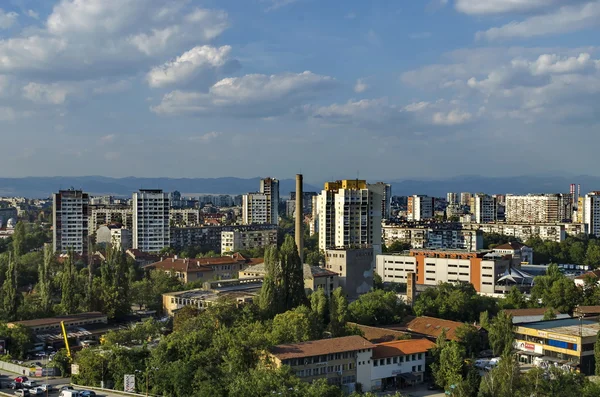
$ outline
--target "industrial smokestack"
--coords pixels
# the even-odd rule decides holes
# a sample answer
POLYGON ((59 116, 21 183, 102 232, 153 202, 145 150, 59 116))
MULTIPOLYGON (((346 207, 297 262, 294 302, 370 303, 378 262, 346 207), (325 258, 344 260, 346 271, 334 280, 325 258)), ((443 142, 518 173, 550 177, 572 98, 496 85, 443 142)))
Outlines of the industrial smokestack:
POLYGON ((304 263, 303 252, 304 245, 303 236, 303 216, 304 218, 303 209, 303 178, 302 174, 296 174, 296 197, 295 212, 296 210, 295 219, 295 239, 301 261, 301 263, 304 263))

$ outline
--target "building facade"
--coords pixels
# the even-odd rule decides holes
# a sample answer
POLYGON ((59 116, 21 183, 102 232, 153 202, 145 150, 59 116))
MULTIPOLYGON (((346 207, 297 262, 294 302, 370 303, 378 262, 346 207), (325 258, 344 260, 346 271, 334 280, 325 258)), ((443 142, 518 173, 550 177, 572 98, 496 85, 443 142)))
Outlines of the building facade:
POLYGON ((221 253, 225 253, 256 248, 264 248, 270 245, 277 245, 277 229, 275 225, 273 228, 269 229, 258 228, 254 229, 241 229, 221 232, 221 253))
POLYGON ((269 204, 269 199, 265 193, 249 193, 244 195, 243 194, 242 215, 242 222, 247 225, 254 224, 269 224, 270 213, 269 204))
POLYGON ((588 194, 584 197, 583 204, 583 215, 584 223, 587 228, 587 232, 597 237, 600 237, 600 191, 596 191, 588 194))
MULTIPOLYGON (((320 267, 303 264, 303 275, 305 291, 308 293, 314 292, 321 288, 327 296, 331 296, 332 292, 339 286, 339 277, 337 273, 320 267)), ((264 263, 249 266, 239 272, 239 278, 265 277, 266 273, 266 269, 264 263)))
POLYGON ((112 244, 113 247, 119 250, 127 250, 132 248, 132 234, 131 230, 122 227, 117 225, 103 225, 97 229, 96 234, 96 244, 112 244))
POLYGON ((367 185, 370 189, 379 191, 382 196, 381 209, 382 219, 391 219, 391 207, 392 189, 391 185, 383 182, 377 182, 377 183, 367 185))
POLYGON ((170 222, 171 226, 176 227, 190 227, 197 226, 201 225, 201 218, 199 209, 191 208, 172 208, 169 210, 170 222))
POLYGON ((505 214, 506 222, 546 223, 559 222, 566 222, 571 220, 573 204, 571 195, 565 194, 543 194, 537 195, 532 194, 528 195, 506 195, 506 201, 505 214))
POLYGON ((415 249, 425 248, 430 249, 461 249, 471 251, 475 251, 483 248, 483 232, 476 230, 463 230, 459 224, 447 224, 408 223, 404 224, 387 224, 382 226, 383 239, 384 243, 388 246, 397 241, 409 244, 415 249))
POLYGON ((470 207, 476 223, 486 223, 493 222, 497 220, 497 205, 496 198, 489 195, 483 194, 477 194, 472 197, 470 207))
POLYGON ((419 221, 434 218, 435 198, 422 195, 414 195, 408 197, 407 212, 407 219, 410 221, 419 221))
POLYGON ((374 249, 366 246, 361 248, 330 248, 325 251, 325 268, 339 275, 339 284, 349 298, 354 298, 371 290, 373 286, 374 249))
POLYGON ((268 177, 260 180, 260 192, 266 196, 267 204, 267 219, 265 223, 273 224, 277 225, 279 218, 279 180, 272 178, 268 177))
POLYGON ((470 252, 462 251, 412 250, 408 252, 396 254, 386 254, 378 255, 376 259, 376 270, 384 282, 406 283, 410 273, 416 273, 416 284, 436 286, 439 282, 462 283, 471 283, 477 292, 484 294, 495 294, 497 287, 497 281, 511 265, 511 257, 485 256, 489 251, 470 252))
POLYGON ((170 205, 169 194, 158 189, 152 190, 148 189, 144 189, 133 194, 133 248, 146 252, 159 252, 164 248, 170 246, 170 205))
POLYGON ((62 253, 66 253, 70 250, 85 257, 87 255, 89 242, 88 237, 89 196, 81 190, 62 190, 57 193, 53 194, 53 246, 54 252, 62 253))
POLYGON ((131 206, 118 204, 114 204, 110 205, 106 204, 90 206, 90 215, 88 224, 89 228, 88 232, 90 235, 94 235, 100 226, 105 225, 118 223, 129 230, 133 230, 133 211, 131 206))

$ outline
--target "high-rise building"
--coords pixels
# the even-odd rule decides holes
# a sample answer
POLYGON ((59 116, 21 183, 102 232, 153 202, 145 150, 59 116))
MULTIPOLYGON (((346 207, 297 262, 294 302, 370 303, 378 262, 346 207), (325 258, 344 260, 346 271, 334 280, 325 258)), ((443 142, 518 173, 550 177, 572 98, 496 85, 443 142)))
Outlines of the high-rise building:
POLYGON ((479 194, 475 194, 471 200, 470 209, 476 223, 484 223, 493 222, 497 220, 497 202, 495 198, 486 194, 477 193, 479 194))
POLYGON ((319 248, 323 250, 336 247, 372 246, 375 253, 381 253, 381 202, 383 193, 381 186, 367 185, 365 180, 342 180, 334 182, 327 182, 324 189, 319 197, 318 209, 319 223, 319 248))
POLYGON ((270 219, 269 212, 270 214, 267 194, 260 193, 249 193, 242 196, 242 222, 247 225, 252 224, 268 224, 270 219))
POLYGON ((375 184, 369 184, 368 188, 375 190, 375 189, 379 189, 382 194, 382 200, 381 207, 382 219, 387 219, 391 218, 391 206, 392 190, 391 185, 383 182, 378 182, 375 184))
POLYGON ((507 222, 545 223, 570 221, 572 218, 572 196, 568 194, 532 194, 528 195, 506 195, 506 202, 505 216, 507 222))
POLYGON ((407 212, 407 216, 408 220, 417 221, 434 218, 435 201, 434 197, 430 197, 423 195, 414 195, 408 197, 407 212))
POLYGON ((170 205, 169 194, 157 189, 140 189, 140 191, 133 193, 133 248, 138 249, 144 252, 157 252, 170 245, 170 205))
POLYGON ((454 204, 458 204, 458 194, 454 192, 448 192, 446 198, 447 204, 449 205, 454 204))
POLYGON ((89 205, 89 195, 79 190, 69 189, 71 190, 62 190, 57 193, 53 194, 53 246, 54 252, 65 253, 71 250, 76 253, 85 256, 87 255, 88 247, 88 227, 89 205))
POLYGON ((587 227, 588 233, 597 236, 595 237, 600 237, 600 191, 589 192, 584 198, 583 203, 583 214, 584 222, 587 227))
POLYGON ((279 214, 279 180, 272 178, 268 177, 260 180, 260 192, 266 196, 267 200, 267 223, 272 224, 278 224, 279 214))
POLYGON ((470 203, 470 199, 471 201, 472 194, 467 192, 461 192, 460 195, 460 200, 459 204, 463 205, 464 206, 468 206, 470 203))

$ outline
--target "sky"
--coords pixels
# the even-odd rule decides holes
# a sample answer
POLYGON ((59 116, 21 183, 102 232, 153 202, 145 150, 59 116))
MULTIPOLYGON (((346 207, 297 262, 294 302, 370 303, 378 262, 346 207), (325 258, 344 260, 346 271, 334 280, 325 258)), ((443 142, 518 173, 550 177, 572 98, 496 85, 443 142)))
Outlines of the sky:
POLYGON ((600 141, 600 0, 141 0, 0 0, 0 143, 3 177, 43 176, 236 177, 274 176, 283 179, 302 172, 308 181, 347 178, 389 180, 477 175, 502 176, 559 173, 599 175, 597 158, 600 141))

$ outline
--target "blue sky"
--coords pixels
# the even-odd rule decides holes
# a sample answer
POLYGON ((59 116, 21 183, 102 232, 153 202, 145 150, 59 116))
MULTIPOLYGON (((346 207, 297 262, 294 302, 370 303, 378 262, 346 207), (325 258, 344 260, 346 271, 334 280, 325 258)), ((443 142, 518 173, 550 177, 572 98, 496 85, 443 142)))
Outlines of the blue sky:
POLYGON ((0 130, 3 152, 1 176, 78 175, 202 177, 236 176, 247 177, 271 175, 284 179, 302 171, 308 181, 359 176, 370 179, 440 178, 468 174, 503 176, 554 172, 598 175, 596 158, 600 140, 600 0, 347 0, 171 0, 62 0, 58 1, 4 0, 0 2, 0 130))

